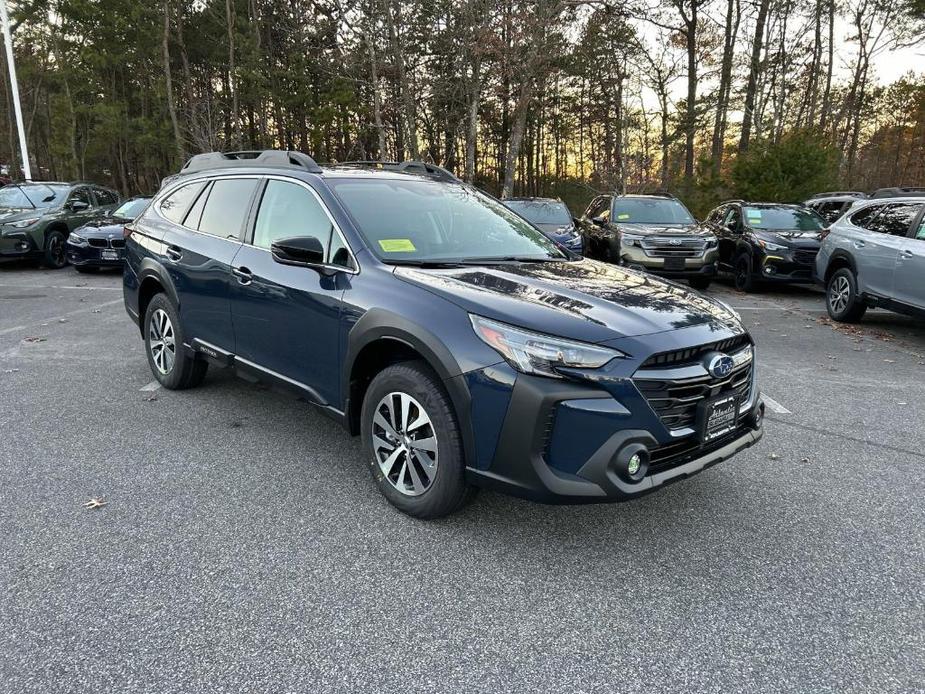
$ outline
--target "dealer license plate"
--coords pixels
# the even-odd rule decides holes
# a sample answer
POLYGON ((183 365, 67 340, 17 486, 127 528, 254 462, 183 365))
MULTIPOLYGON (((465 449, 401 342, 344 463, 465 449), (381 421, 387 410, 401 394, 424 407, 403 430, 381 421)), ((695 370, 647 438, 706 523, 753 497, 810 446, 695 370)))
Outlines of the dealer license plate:
POLYGON ((718 397, 702 402, 699 406, 698 418, 700 426, 701 439, 705 444, 722 437, 736 429, 738 421, 738 397, 733 394, 718 397))

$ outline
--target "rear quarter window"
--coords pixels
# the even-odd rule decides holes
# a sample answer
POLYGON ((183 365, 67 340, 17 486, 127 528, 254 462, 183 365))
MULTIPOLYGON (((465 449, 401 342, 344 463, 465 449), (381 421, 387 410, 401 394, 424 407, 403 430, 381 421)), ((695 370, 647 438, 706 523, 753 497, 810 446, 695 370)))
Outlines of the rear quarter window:
POLYGON ((161 200, 158 204, 158 209, 163 216, 172 222, 180 224, 186 212, 193 201, 205 185, 205 182, 199 181, 182 186, 161 200))

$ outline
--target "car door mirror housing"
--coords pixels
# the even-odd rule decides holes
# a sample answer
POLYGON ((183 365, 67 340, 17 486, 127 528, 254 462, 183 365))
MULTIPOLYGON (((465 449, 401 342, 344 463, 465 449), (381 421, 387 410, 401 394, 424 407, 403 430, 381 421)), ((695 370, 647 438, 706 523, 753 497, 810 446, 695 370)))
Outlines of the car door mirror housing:
POLYGON ((318 266, 324 264, 324 247, 321 241, 315 236, 297 236, 278 239, 271 244, 271 253, 276 262, 293 265, 308 266, 318 266))
POLYGON ((76 212, 86 210, 91 206, 87 202, 79 200, 74 200, 69 203, 70 210, 76 212))
POLYGON ((591 219, 592 223, 598 226, 602 227, 606 225, 606 219, 602 216, 596 216, 591 219))

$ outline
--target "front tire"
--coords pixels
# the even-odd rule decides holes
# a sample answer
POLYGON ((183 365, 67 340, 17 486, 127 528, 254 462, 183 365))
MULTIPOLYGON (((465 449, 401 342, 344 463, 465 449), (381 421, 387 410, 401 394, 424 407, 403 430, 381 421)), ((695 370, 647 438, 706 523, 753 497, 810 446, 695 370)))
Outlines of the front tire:
POLYGON ((859 297, 856 278, 852 270, 848 268, 841 268, 831 275, 827 284, 826 295, 826 305, 829 316, 834 320, 839 322, 854 323, 860 321, 866 312, 867 306, 859 297))
POLYGON ((144 325, 145 347, 149 365, 156 379, 167 389, 176 390, 191 388, 199 385, 205 377, 208 367, 207 362, 196 359, 184 350, 184 337, 181 330, 177 311, 165 294, 161 293, 154 296, 149 303, 145 314, 144 325))
POLYGON ((59 269, 68 264, 66 253, 65 243, 66 239, 63 233, 59 231, 51 231, 46 235, 43 259, 43 264, 50 269, 59 269))
POLYGON ((711 284, 711 278, 707 277, 693 277, 688 280, 691 287, 694 289, 701 291, 708 289, 711 284))
POLYGON ((734 282, 737 290, 749 293, 756 291, 757 285, 753 273, 751 258, 746 253, 742 253, 737 256, 734 265, 734 282))
POLYGON ((473 489, 465 480, 464 454, 459 426, 449 397, 439 380, 425 363, 416 361, 396 364, 386 368, 375 377, 366 392, 361 411, 361 432, 363 449, 376 485, 389 502, 404 513, 422 519, 431 519, 449 515, 463 506, 472 495, 473 489))

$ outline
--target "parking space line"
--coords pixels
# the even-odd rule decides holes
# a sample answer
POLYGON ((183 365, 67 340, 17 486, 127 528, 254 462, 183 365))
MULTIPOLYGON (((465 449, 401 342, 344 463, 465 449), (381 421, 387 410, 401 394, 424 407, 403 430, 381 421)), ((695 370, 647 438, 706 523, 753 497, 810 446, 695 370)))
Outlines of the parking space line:
POLYGON ((147 392, 152 392, 157 390, 162 386, 159 382, 155 380, 147 384, 139 389, 140 391, 147 392))
POLYGON ((80 309, 56 316, 47 318, 33 324, 16 326, 0 330, 0 336, 33 328, 42 324, 50 324, 72 316, 91 312, 94 310, 113 305, 123 303, 123 298, 118 299, 106 302, 84 309, 80 309))
POLYGON ((789 410, 775 400, 765 394, 761 394, 767 407, 774 412, 778 414, 792 414, 789 410))
POLYGON ((57 285, 34 285, 12 284, 4 284, 0 283, 0 288, 35 289, 57 289, 80 290, 99 290, 122 291, 122 287, 95 286, 57 285))

